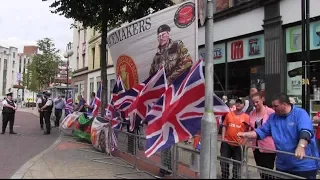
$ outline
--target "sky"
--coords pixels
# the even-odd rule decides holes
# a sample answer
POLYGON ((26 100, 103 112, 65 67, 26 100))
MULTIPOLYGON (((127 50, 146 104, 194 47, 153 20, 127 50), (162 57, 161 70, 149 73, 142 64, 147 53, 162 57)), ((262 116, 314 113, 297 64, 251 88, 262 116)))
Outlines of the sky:
POLYGON ((62 55, 65 50, 67 43, 71 41, 72 43, 72 29, 70 29, 70 26, 73 21, 72 19, 66 19, 65 17, 54 14, 51 14, 49 6, 54 0, 49 0, 46 2, 42 2, 42 0, 1 0, 0 11, 0 46, 8 47, 10 46, 17 47, 19 52, 23 52, 23 45, 36 45, 36 40, 42 39, 46 37, 50 38, 55 42, 56 48, 62 50, 62 55))

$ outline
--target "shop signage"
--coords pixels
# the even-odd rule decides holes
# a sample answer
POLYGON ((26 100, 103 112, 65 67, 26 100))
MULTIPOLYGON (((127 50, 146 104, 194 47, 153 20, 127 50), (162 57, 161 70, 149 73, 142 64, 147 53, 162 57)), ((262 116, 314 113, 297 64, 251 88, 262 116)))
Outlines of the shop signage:
POLYGON ((259 35, 251 37, 237 40, 229 42, 228 43, 227 45, 228 49, 228 62, 233 62, 246 60, 265 57, 264 56, 264 35, 259 35))
MULTIPOLYGON (((302 44, 301 26, 294 26, 296 27, 291 27, 286 29, 286 53, 290 53, 301 52, 302 47, 301 44, 302 44)), ((316 21, 318 22, 314 22, 310 23, 310 48, 311 50, 320 49, 320 21, 316 21)))
MULTIPOLYGON (((225 63, 225 44, 223 43, 221 44, 214 45, 214 51, 213 49, 214 57, 214 64, 218 64, 225 63)), ((201 59, 205 59, 206 54, 205 51, 205 47, 201 48, 199 48, 198 52, 200 60, 201 59)))
POLYGON ((287 65, 287 94, 292 96, 301 96, 302 94, 302 62, 300 61, 296 62, 288 62, 287 65))

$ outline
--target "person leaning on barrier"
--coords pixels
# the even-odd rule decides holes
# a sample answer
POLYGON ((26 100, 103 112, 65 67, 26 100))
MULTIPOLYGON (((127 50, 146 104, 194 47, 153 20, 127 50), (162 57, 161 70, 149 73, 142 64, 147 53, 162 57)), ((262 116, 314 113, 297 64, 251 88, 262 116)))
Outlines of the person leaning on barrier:
POLYGON ((272 101, 272 105, 275 112, 269 116, 268 121, 259 128, 253 131, 247 132, 239 132, 237 136, 241 137, 262 140, 269 136, 272 136, 277 150, 292 153, 292 155, 277 152, 276 165, 276 169, 279 171, 310 179, 316 179, 317 169, 319 169, 319 160, 304 158, 307 154, 307 156, 319 157, 315 140, 313 126, 310 117, 304 109, 291 105, 289 98, 286 94, 281 93, 276 95, 275 95, 272 101))
MULTIPOLYGON (((253 152, 255 161, 257 166, 272 169, 274 168, 274 164, 276 156, 274 142, 271 136, 267 136, 264 140, 258 140, 254 139, 252 143, 253 149, 252 147, 253 152), (255 147, 253 146, 257 147, 259 148, 254 148, 255 147), (272 151, 267 151, 270 150, 272 151)), ((264 124, 266 123, 269 118, 270 114, 274 113, 274 110, 264 105, 264 97, 258 92, 251 96, 251 102, 252 102, 255 109, 251 112, 249 116, 250 118, 249 124, 252 130, 256 129, 260 127, 264 124)), ((261 178, 264 179, 271 179, 268 175, 264 173, 260 173, 261 178)))
MULTIPOLYGON (((240 139, 237 137, 237 133, 247 131, 249 122, 249 117, 243 110, 245 102, 243 99, 240 98, 235 101, 236 105, 236 110, 234 111, 229 112, 226 116, 223 123, 222 136, 222 141, 226 141, 221 143, 220 153, 222 157, 228 158, 232 158, 233 160, 240 161, 242 160, 242 150, 240 145, 245 144, 244 139, 240 139)), ((220 163, 221 165, 222 179, 229 179, 229 163, 227 162, 222 162, 225 160, 221 160, 220 163)), ((233 178, 236 179, 240 179, 241 177, 240 163, 234 162, 233 165, 233 178)))

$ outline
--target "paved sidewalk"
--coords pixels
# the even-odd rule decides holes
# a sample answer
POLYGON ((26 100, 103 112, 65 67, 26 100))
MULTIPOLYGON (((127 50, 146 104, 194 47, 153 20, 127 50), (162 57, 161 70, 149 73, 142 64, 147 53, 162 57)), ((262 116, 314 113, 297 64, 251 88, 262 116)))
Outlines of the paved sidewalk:
POLYGON ((125 167, 118 166, 114 164, 122 165, 126 165, 125 163, 119 160, 115 159, 104 159, 105 162, 113 163, 113 165, 107 164, 91 161, 91 159, 96 158, 104 158, 109 157, 104 154, 100 153, 93 150, 91 144, 76 143, 72 137, 61 135, 54 145, 45 152, 39 155, 32 159, 28 162, 19 170, 16 173, 12 178, 22 179, 58 179, 62 178, 75 179, 117 179, 122 177, 116 177, 115 174, 120 173, 129 172, 133 174, 123 175, 127 178, 154 179, 154 177, 146 173, 133 173, 138 171, 129 166, 125 167), (83 148, 92 152, 85 151, 81 151, 82 147, 83 148))
POLYGON ((18 107, 17 111, 24 112, 26 112, 31 113, 38 117, 39 117, 39 113, 37 108, 36 107, 32 108, 25 108, 27 107, 23 108, 20 108, 18 107))

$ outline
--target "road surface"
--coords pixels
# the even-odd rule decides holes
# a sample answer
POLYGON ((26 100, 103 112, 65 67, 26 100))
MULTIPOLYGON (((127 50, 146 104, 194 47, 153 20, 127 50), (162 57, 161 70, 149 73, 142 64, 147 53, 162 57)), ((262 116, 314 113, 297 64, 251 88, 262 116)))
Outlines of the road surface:
MULTIPOLYGON (((43 130, 40 129, 39 118, 34 115, 30 113, 24 112, 17 112, 16 115, 15 122, 14 131, 18 133, 17 135, 13 135, 9 134, 8 126, 5 135, 0 134, 0 179, 7 179, 11 177, 22 165, 35 156, 41 152, 46 149, 56 140, 59 135, 59 132, 57 128, 53 128, 50 135, 43 135, 43 130)), ((2 126, 2 116, 1 118, 1 128, 2 126)))

